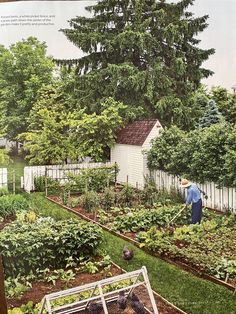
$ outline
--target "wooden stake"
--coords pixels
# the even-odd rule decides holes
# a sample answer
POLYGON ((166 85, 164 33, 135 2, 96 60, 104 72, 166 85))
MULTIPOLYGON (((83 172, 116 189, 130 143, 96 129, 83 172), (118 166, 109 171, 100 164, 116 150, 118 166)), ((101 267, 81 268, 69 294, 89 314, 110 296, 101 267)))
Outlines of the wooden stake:
POLYGON ((15 194, 16 190, 16 181, 15 168, 13 171, 13 194, 15 194))

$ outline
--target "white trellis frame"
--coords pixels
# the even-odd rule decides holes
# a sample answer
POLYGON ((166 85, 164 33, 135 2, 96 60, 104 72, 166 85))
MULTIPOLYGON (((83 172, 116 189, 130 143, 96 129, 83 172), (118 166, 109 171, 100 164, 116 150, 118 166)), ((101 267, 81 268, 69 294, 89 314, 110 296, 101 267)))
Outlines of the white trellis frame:
POLYGON ((90 302, 95 301, 100 301, 103 307, 104 314, 109 314, 107 307, 107 304, 115 301, 118 297, 118 293, 121 291, 125 291, 125 295, 128 297, 137 286, 143 285, 146 287, 151 303, 153 311, 151 311, 145 307, 146 311, 151 314, 159 314, 149 280, 146 267, 144 265, 141 269, 109 278, 105 279, 92 283, 69 289, 49 294, 44 297, 41 308, 38 314, 43 314, 43 311, 46 310, 48 314, 69 314, 78 313, 87 309, 90 302), (70 296, 75 296, 86 291, 90 291, 90 297, 71 303, 60 306, 54 306, 53 301, 64 298, 70 296), (128 279, 134 279, 133 283, 128 286, 121 288, 115 288, 111 291, 105 292, 103 288, 109 285, 115 284, 128 279), (98 295, 94 295, 96 290, 97 294, 98 295))

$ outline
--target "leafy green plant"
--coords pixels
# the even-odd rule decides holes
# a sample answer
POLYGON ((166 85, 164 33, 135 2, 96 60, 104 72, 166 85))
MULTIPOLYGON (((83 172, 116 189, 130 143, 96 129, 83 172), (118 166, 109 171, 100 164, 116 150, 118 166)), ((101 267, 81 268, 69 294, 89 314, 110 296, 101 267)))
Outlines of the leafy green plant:
POLYGON ((17 211, 28 210, 29 208, 29 203, 26 198, 21 195, 7 195, 0 197, 0 216, 6 218, 7 216, 14 215, 17 211))
POLYGON ((117 201, 119 205, 124 207, 125 206, 131 207, 133 203, 134 199, 136 195, 135 189, 130 185, 126 183, 122 189, 121 192, 118 193, 118 201, 117 201))
POLYGON ((224 279, 227 281, 229 277, 235 277, 236 275, 236 260, 231 259, 231 260, 224 258, 222 258, 220 262, 216 267, 212 269, 212 273, 218 278, 220 279, 224 279))
POLYGON ((155 181, 150 177, 146 176, 145 178, 145 182, 144 187, 140 194, 140 201, 144 204, 149 206, 153 206, 155 202, 157 202, 158 195, 158 191, 156 187, 155 181))
POLYGON ((113 188, 109 187, 106 187, 100 197, 100 203, 101 207, 105 210, 109 210, 116 205, 117 198, 116 193, 113 188))
POLYGON ((78 198, 78 205, 82 206, 87 212, 91 212, 97 208, 99 207, 99 198, 97 193, 93 191, 88 191, 86 192, 78 198))
POLYGON ((16 278, 8 278, 4 281, 5 287, 6 296, 9 298, 19 298, 27 291, 32 287, 31 283, 25 277, 21 277, 17 276, 16 278))
POLYGON ((112 184, 114 184, 117 171, 117 166, 116 165, 112 166, 95 168, 82 169, 78 175, 76 175, 72 173, 68 173, 67 176, 70 186, 70 190, 83 193, 89 190, 92 190, 98 192, 104 191, 104 189, 112 184))
POLYGON ((47 268, 52 269, 64 268, 67 263, 67 259, 71 257, 76 260, 80 257, 90 257, 94 255, 102 238, 101 230, 95 225, 75 220, 60 221, 56 222, 51 218, 39 218, 33 223, 21 222, 17 221, 5 227, 0 234, 0 249, 2 253, 5 266, 6 275, 13 277, 19 274, 25 275, 32 271, 34 273, 39 269, 43 269, 47 268))
POLYGON ((9 193, 8 188, 6 187, 1 187, 0 190, 0 197, 6 195, 10 194, 9 193))
POLYGON ((34 177, 34 183, 35 191, 38 192, 44 192, 45 190, 45 176, 38 176, 34 177))

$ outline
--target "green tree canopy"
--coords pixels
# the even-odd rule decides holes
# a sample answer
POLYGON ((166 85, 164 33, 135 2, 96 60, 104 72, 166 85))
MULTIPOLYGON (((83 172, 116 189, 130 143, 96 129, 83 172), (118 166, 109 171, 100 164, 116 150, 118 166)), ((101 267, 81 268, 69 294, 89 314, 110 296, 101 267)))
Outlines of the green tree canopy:
POLYGON ((5 48, 1 45, 0 54, 0 127, 1 132, 5 134, 6 138, 11 140, 15 140, 19 134, 26 131, 27 127, 27 119, 29 116, 30 111, 36 99, 38 90, 45 84, 48 84, 52 78, 52 73, 54 66, 52 59, 46 56, 46 44, 39 42, 36 38, 30 37, 28 39, 20 41, 15 44, 11 45, 9 49, 5 48))
POLYGON ((215 51, 211 49, 204 50, 198 47, 200 40, 195 37, 207 27, 207 16, 196 17, 186 9, 192 4, 194 0, 182 0, 177 3, 170 3, 164 0, 159 1, 153 0, 114 0, 110 1, 102 0, 86 9, 92 13, 92 17, 77 17, 70 20, 70 28, 62 30, 66 37, 84 52, 84 56, 77 60, 61 60, 60 64, 75 65, 80 75, 77 84, 77 94, 81 107, 87 107, 88 113, 101 111, 100 103, 104 98, 112 96, 116 100, 127 104, 132 113, 131 117, 148 116, 157 116, 165 126, 174 123, 182 127, 191 128, 195 109, 191 107, 194 103, 189 102, 189 96, 199 85, 201 79, 209 76, 212 72, 203 68, 202 63, 215 51))
POLYGON ((233 128, 231 124, 224 122, 213 124, 206 128, 201 128, 188 132, 183 132, 175 126, 164 130, 161 136, 156 138, 151 149, 148 154, 148 160, 149 168, 153 170, 159 169, 175 175, 184 176, 190 179, 201 183, 207 181, 212 181, 229 186, 235 186, 236 182, 235 142, 236 136, 235 127, 233 128))
POLYGON ((100 161, 106 159, 107 148, 113 146, 115 142, 115 131, 122 126, 125 119, 123 118, 126 107, 122 104, 110 98, 101 104, 102 110, 100 114, 87 114, 83 109, 75 110, 68 109, 58 86, 53 86, 49 85, 41 90, 37 101, 32 108, 30 115, 28 132, 22 133, 20 138, 25 141, 24 148, 28 154, 27 157, 31 164, 57 164, 64 163, 69 158, 76 161, 78 157, 85 157, 90 156, 96 161, 100 161))

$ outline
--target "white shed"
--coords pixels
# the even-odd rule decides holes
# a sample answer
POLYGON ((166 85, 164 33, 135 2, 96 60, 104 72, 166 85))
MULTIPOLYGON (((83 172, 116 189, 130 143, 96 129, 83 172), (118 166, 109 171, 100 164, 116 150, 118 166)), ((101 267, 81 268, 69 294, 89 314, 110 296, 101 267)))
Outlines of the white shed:
POLYGON ((128 125, 124 128, 119 131, 117 135, 117 140, 115 146, 111 150, 111 163, 117 163, 119 167, 119 171, 117 179, 118 182, 123 183, 128 181, 128 183, 135 187, 142 188, 144 185, 144 177, 148 172, 147 164, 146 153, 151 147, 151 141, 159 135, 161 127, 162 129, 160 122, 156 119, 147 120, 139 120, 132 123, 128 125))

